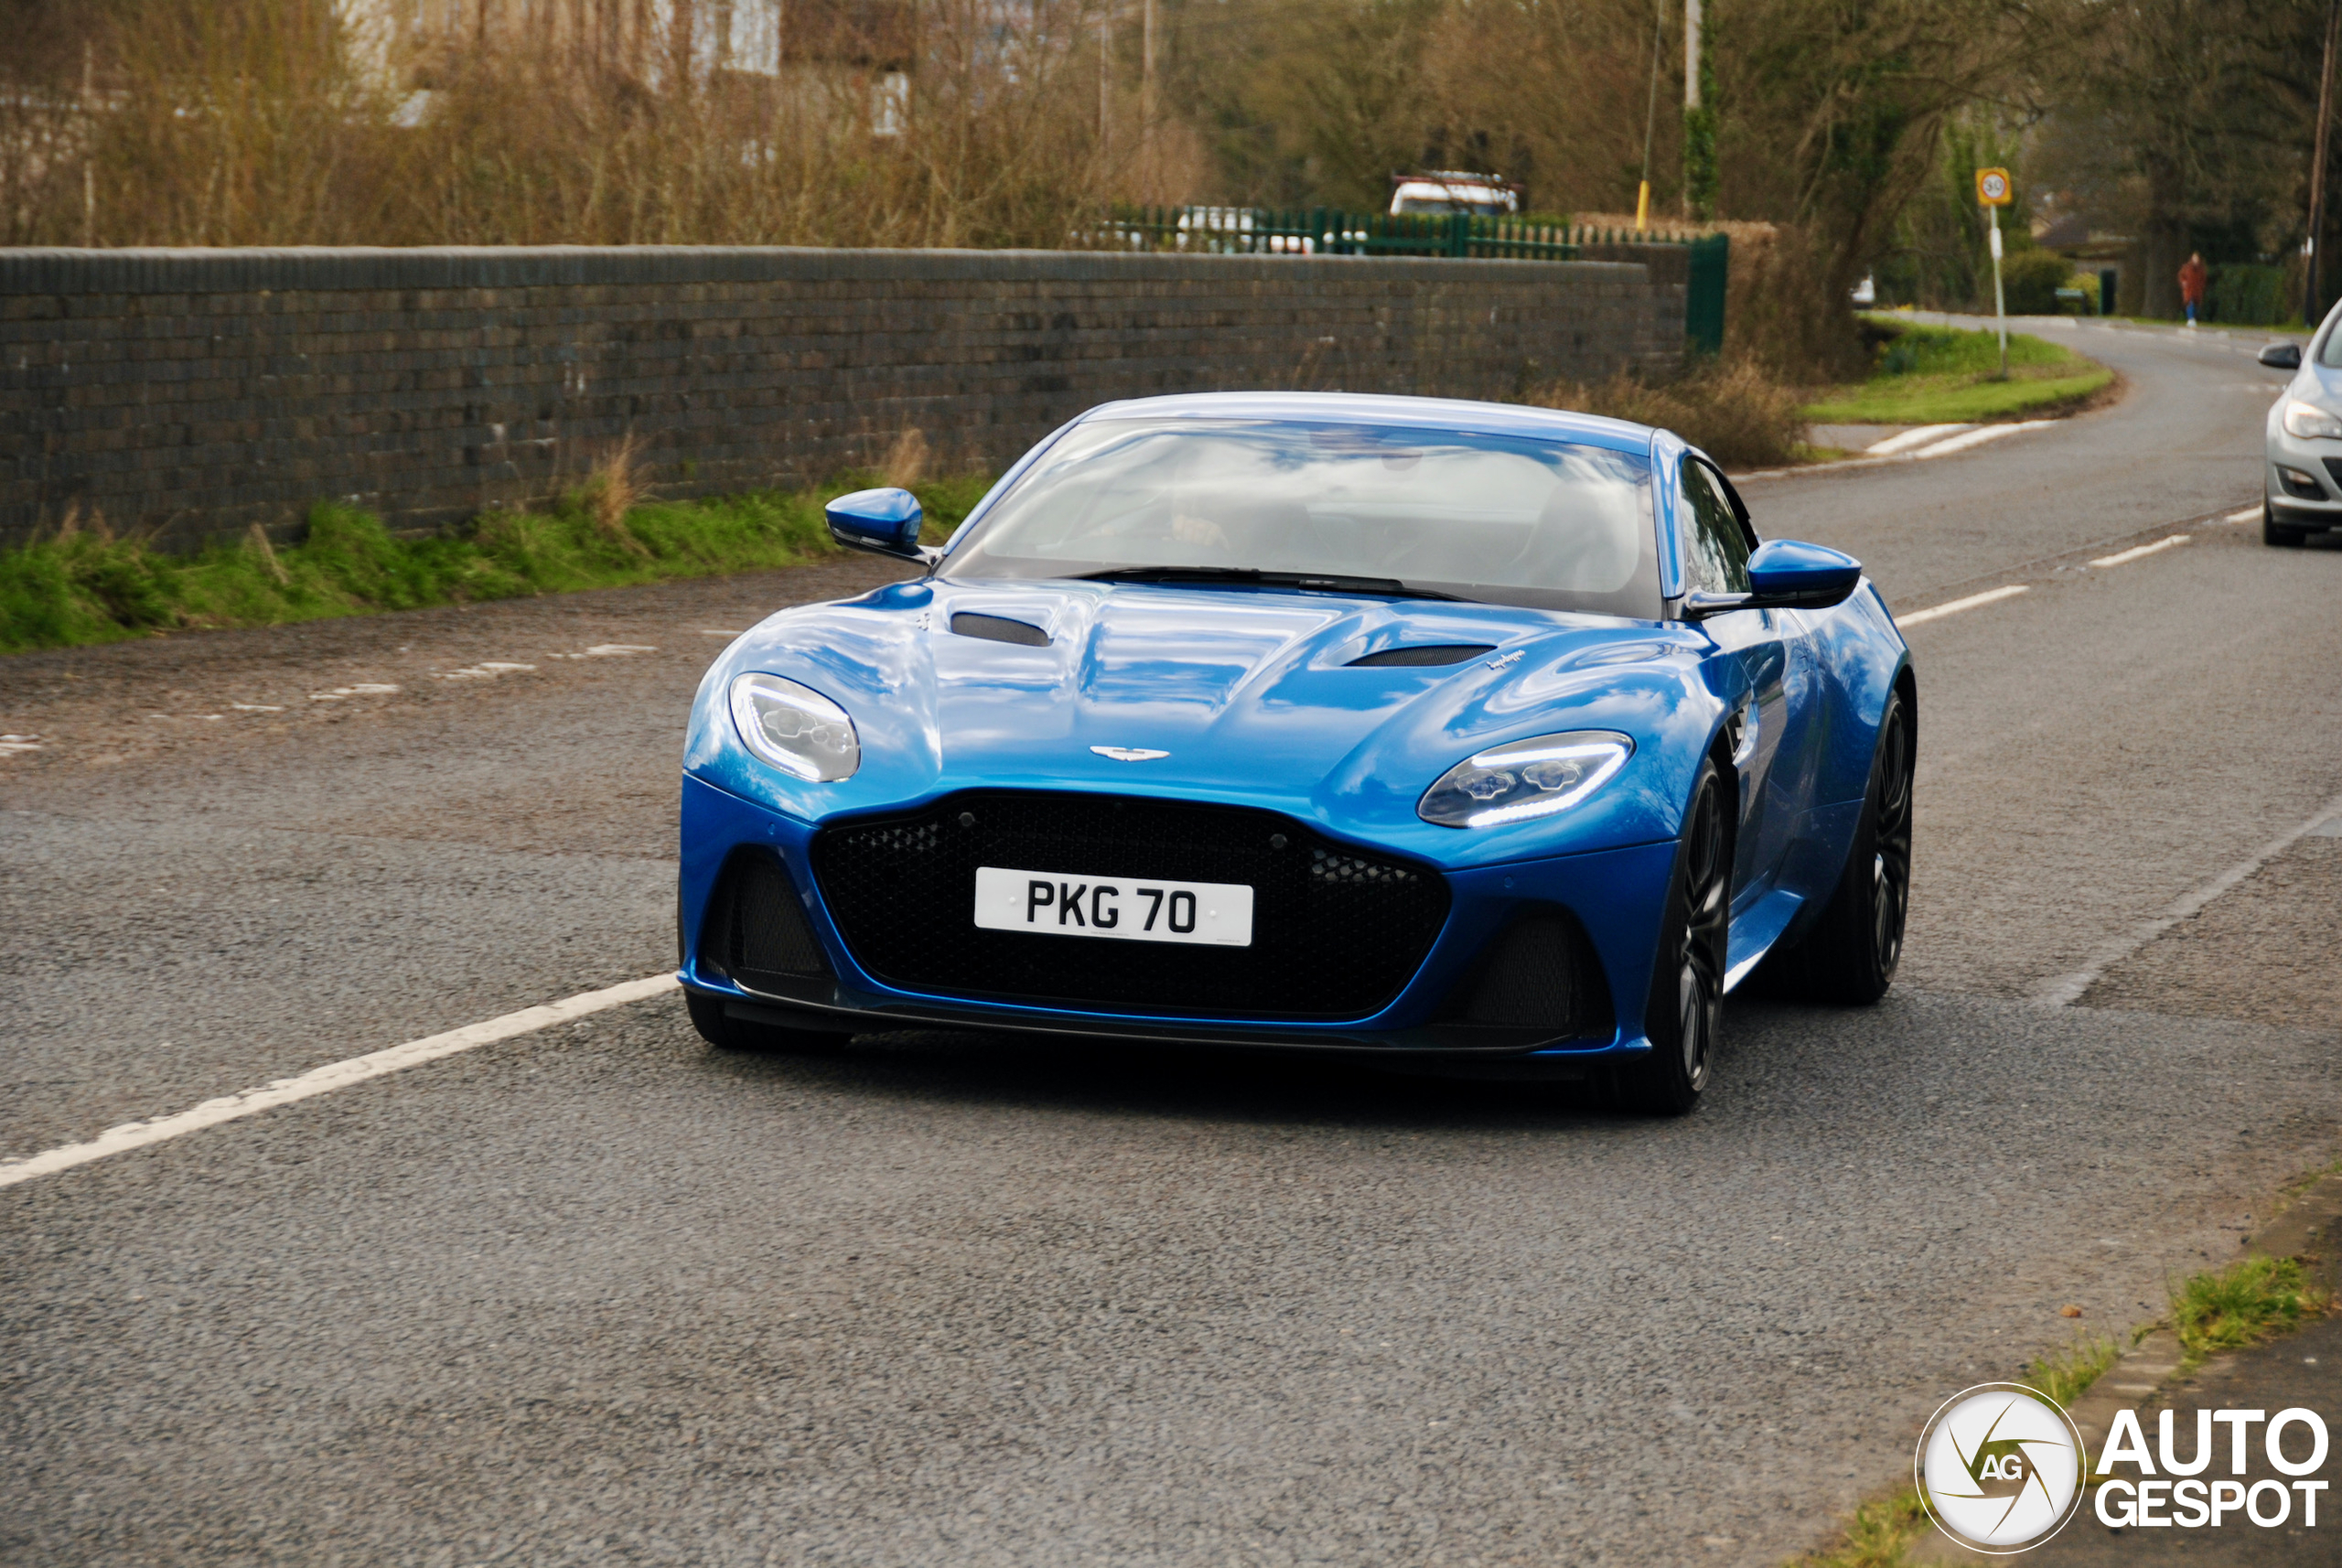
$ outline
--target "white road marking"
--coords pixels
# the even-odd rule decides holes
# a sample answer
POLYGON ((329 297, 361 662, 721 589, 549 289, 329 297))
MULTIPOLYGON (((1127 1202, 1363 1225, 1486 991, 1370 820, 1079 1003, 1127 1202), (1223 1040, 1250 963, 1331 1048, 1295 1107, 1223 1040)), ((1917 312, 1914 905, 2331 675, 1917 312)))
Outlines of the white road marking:
POLYGON ((2047 427, 2057 421, 2036 420, 1982 426, 1917 450, 1911 456, 1923 459, 1950 455, 2011 435, 2047 427))
POLYGON ((1892 455, 1939 438, 1972 428, 1970 424, 1954 423, 1925 425, 1907 430, 1884 439, 1864 449, 1864 455, 1875 456, 1892 455))
POLYGON ((261 713, 270 713, 285 711, 282 705, 237 703, 231 705, 233 710, 242 712, 261 713))
POLYGON ((2090 561, 2088 564, 2093 567, 2103 568, 2117 566, 2188 542, 2190 535, 2175 533, 2161 540, 2090 561))
POLYGON ((361 682, 327 692, 309 694, 312 701, 333 701, 354 695, 365 695, 395 693, 401 689, 396 683, 361 682))
POLYGON ((438 673, 435 678, 444 679, 468 679, 493 678, 510 671, 532 671, 538 667, 533 664, 505 661, 482 661, 473 666, 438 673))
POLYGON ((2248 509, 2229 515, 2223 520, 2228 523, 2240 524, 2261 520, 2262 514, 2261 509, 2248 509))
POLYGON ((1895 617, 1897 627, 1907 627, 2024 594, 2029 591, 2028 585, 2010 585, 1909 614, 1895 617))
POLYGON ((2304 836, 2321 835, 2328 825, 2342 821, 2342 795, 2337 795, 2304 822, 2266 843, 2250 856, 2171 904, 2161 914, 2097 949, 2080 970, 2041 982, 2032 992, 2031 999, 2046 1006, 2059 1007, 2075 1003, 2105 972, 2180 922, 2199 914, 2213 900, 2236 886, 2304 836))
POLYGON ((123 1124, 102 1132, 90 1142, 59 1147, 21 1159, 0 1161, 0 1187, 8 1186, 392 1073, 403 1069, 677 988, 673 973, 661 973, 534 1007, 323 1067, 236 1094, 210 1100, 175 1115, 123 1124))
POLYGON ((606 644, 589 647, 585 651, 586 656, 594 657, 627 655, 659 651, 655 646, 644 645, 606 644))

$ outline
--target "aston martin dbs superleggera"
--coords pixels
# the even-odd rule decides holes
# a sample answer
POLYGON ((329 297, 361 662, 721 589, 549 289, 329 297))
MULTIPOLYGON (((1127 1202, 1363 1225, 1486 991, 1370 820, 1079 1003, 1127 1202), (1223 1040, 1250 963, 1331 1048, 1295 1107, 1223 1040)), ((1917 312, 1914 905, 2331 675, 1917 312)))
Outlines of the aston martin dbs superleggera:
POLYGON ((1856 560, 1813 544, 1761 541, 1722 470, 1668 431, 1530 407, 1353 394, 1172 396, 1099 406, 1021 458, 942 547, 922 547, 919 502, 898 489, 843 496, 828 510, 838 541, 924 564, 925 574, 853 599, 779 612, 732 644, 709 670, 693 710, 682 786, 681 979, 699 1030, 719 1047, 790 1048, 873 1030, 943 1026, 1077 1036, 1349 1053, 1418 1071, 1595 1079, 1628 1107, 1680 1114, 1708 1085, 1724 993, 1760 967, 1774 988, 1842 1002, 1875 1001, 1894 976, 1907 908, 1917 706, 1907 648, 1856 560))

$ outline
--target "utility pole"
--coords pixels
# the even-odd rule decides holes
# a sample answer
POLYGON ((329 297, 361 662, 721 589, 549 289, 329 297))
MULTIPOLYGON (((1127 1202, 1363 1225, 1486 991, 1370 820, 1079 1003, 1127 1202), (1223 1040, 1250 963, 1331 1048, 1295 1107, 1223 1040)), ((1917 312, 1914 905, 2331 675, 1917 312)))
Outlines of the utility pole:
POLYGON ((2311 182, 2310 215, 2303 306, 2304 326, 2315 328, 2319 319, 2322 239, 2325 218, 2325 186, 2330 128, 2337 26, 2342 26, 2342 0, 2329 0, 2315 128, 2311 182))
POLYGON ((1663 0, 1659 0, 1654 9, 1654 37, 1647 108, 1646 134, 1638 199, 1636 226, 1638 234, 1647 231, 1650 192, 1650 157, 1655 124, 1655 110, 1665 11, 1663 0))
POLYGON ((1100 70, 1099 89, 1099 137, 1101 150, 1111 150, 1111 71, 1113 0, 1109 0, 1101 8, 1099 23, 1100 70))

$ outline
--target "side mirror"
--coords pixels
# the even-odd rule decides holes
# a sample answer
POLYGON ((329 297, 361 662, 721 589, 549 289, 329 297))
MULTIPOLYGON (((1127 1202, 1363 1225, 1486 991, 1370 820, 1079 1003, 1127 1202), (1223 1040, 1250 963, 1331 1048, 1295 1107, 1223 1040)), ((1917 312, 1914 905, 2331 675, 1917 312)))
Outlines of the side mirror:
POLYGON ((2298 370, 2302 362, 2302 352, 2299 344, 2288 341, 2268 345, 2258 353, 2259 363, 2271 368, 2291 371, 2298 370))
POLYGON ((1760 545, 1748 560, 1751 592, 1726 595, 1694 593, 1684 597, 1684 618, 1696 621, 1734 610, 1777 608, 1820 609, 1838 605, 1853 595, 1862 577, 1862 564, 1851 556, 1825 547, 1796 541, 1772 541, 1760 545))
POLYGON ((897 488, 881 488, 854 492, 833 499, 825 508, 825 519, 835 542, 846 547, 918 560, 922 559, 918 542, 924 521, 921 504, 908 491, 897 488))

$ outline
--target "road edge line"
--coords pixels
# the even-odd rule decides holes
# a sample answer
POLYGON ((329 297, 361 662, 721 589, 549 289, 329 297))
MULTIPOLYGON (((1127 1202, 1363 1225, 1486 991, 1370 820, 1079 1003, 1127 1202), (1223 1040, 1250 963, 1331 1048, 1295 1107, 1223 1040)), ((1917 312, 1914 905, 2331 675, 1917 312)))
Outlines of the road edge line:
POLYGON ((2136 952, 2179 922, 2191 918, 2328 821, 2342 817, 2342 795, 2336 795, 2304 822, 2261 846, 2249 856, 2170 904, 2161 914, 2133 928, 2130 934, 2100 946, 2079 970, 2041 982, 2029 992, 2029 1000, 2051 1009, 2073 1004, 2110 968, 2136 952))
POLYGON ((236 1094, 212 1099, 175 1115, 118 1125, 84 1143, 58 1147, 19 1159, 0 1160, 0 1188, 343 1088, 677 988, 679 981, 669 972, 522 1010, 326 1066, 236 1094))

